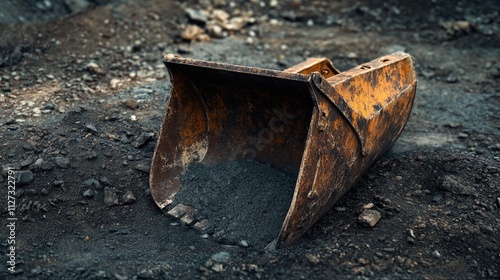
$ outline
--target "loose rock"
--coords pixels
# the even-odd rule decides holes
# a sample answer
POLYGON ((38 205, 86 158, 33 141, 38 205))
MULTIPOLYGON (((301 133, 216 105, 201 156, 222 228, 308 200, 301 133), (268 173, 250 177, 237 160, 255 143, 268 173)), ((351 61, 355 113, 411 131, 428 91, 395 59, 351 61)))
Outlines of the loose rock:
POLYGON ((98 180, 94 179, 88 179, 83 182, 84 185, 89 187, 93 187, 97 189, 102 189, 101 185, 98 180))
POLYGON ((126 192, 123 196, 123 203, 126 204, 130 204, 136 201, 136 197, 134 196, 133 192, 129 190, 129 191, 126 192))
POLYGON ((494 232, 494 231, 493 227, 489 226, 490 225, 480 224, 479 227, 481 231, 487 234, 493 234, 494 232))
POLYGON ((219 252, 211 256, 211 260, 215 262, 222 263, 226 263, 228 262, 230 258, 230 254, 227 252, 219 252))
POLYGON ((94 133, 98 133, 98 131, 96 127, 93 123, 89 123, 85 125, 85 127, 89 132, 94 133))
POLYGON ((315 265, 319 263, 320 261, 320 260, 316 255, 312 254, 308 253, 310 254, 306 254, 306 258, 311 262, 311 264, 315 265))
POLYGON ((30 165, 34 162, 33 158, 28 158, 20 162, 20 166, 23 167, 29 166, 30 165))
POLYGON ((463 132, 462 132, 458 134, 458 138, 463 139, 467 139, 468 138, 468 134, 463 132))
POLYGON ((44 171, 48 171, 54 169, 56 165, 51 161, 43 161, 41 165, 41 169, 44 171))
POLYGON ((196 25, 188 25, 183 31, 180 35, 181 38, 187 41, 195 41, 193 40, 201 41, 205 41, 209 40, 203 29, 196 25))
POLYGON ((45 104, 42 108, 42 110, 49 110, 51 111, 55 109, 55 105, 51 103, 49 103, 45 104))
POLYGON ((149 133, 143 132, 134 142, 134 144, 133 144, 135 148, 139 148, 147 143, 154 135, 154 133, 149 133))
POLYGON ((139 102, 137 100, 133 99, 127 99, 123 101, 122 102, 123 106, 127 107, 127 108, 135 110, 136 109, 139 107, 139 102))
POLYGON ((474 195, 472 194, 476 193, 475 189, 468 185, 460 178, 456 176, 452 175, 445 175, 443 178, 442 184, 439 186, 440 188, 451 192, 455 194, 470 195, 474 195))
POLYGON ((150 170, 150 166, 149 164, 141 163, 135 166, 136 171, 137 170, 143 172, 147 174, 149 174, 150 170))
POLYGON ((374 227, 377 223, 381 217, 381 215, 378 211, 369 209, 368 209, 366 210, 365 210, 359 215, 358 220, 359 223, 364 226, 370 227, 374 227))
POLYGON ((102 73, 102 70, 98 64, 94 62, 91 62, 87 64, 87 67, 86 67, 89 72, 94 74, 98 74, 102 73))
POLYGON ((70 161, 68 158, 64 157, 56 157, 55 160, 55 164, 60 168, 64 169, 68 168, 70 161))
POLYGON ((137 277, 144 279, 152 279, 154 276, 154 274, 152 270, 150 269, 146 269, 142 270, 137 273, 137 277))
POLYGON ((34 176, 32 172, 30 171, 19 171, 17 182, 18 186, 22 186, 27 185, 32 182, 33 182, 34 178, 34 176))
POLYGON ((105 176, 102 176, 99 180, 100 182, 106 186, 109 186, 111 183, 109 179, 105 176))
POLYGON ((105 187, 104 190, 104 203, 108 206, 118 205, 119 203, 118 197, 117 196, 113 189, 109 187, 105 187))
POLYGON ((85 190, 83 193, 83 197, 86 198, 90 198, 94 197, 95 193, 92 189, 88 188, 90 189, 85 190))
POLYGON ((187 8, 186 10, 187 16, 188 14, 189 19, 195 22, 204 24, 205 23, 206 23, 208 19, 207 16, 203 10, 197 10, 189 8, 187 8))

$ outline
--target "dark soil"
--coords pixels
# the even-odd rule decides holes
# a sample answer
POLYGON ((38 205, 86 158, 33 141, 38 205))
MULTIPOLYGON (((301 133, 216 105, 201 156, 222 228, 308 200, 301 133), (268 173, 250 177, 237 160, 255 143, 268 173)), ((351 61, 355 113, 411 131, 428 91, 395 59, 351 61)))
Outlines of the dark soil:
POLYGON ((9 264, 0 270, 1 279, 289 279, 498 279, 500 275, 500 163, 500 3, 494 0, 482 1, 296 1, 180 1, 114 1, 106 5, 90 5, 80 13, 61 13, 63 17, 40 23, 19 23, 17 13, 21 11, 25 19, 36 18, 40 12, 37 7, 4 9, 13 19, 0 24, 0 159, 2 170, 0 194, 3 198, 1 251, 9 255, 12 251, 8 218, 15 217, 15 275, 8 272, 9 264), (264 252, 257 248, 223 243, 199 233, 162 213, 153 202, 148 189, 148 172, 170 86, 161 58, 164 53, 178 53, 186 57, 275 69, 285 69, 309 57, 329 57, 341 71, 389 53, 403 50, 415 57, 418 82, 415 104, 407 126, 396 143, 327 214, 294 245, 283 249, 264 252), (210 21, 214 10, 223 10, 232 18, 247 20, 246 25, 217 34, 207 24, 191 18, 183 10, 189 8, 206 11, 210 21), (368 207, 382 215, 373 229, 358 224, 359 211, 368 207), (8 206, 9 168, 17 179, 13 216, 8 206), (204 34, 189 41, 180 37, 191 24, 204 34))
POLYGON ((209 225, 207 232, 224 244, 239 245, 245 247, 252 247, 257 250, 262 249, 277 237, 291 202, 294 190, 296 178, 265 164, 261 164, 255 161, 235 161, 224 164, 219 164, 211 168, 201 164, 191 165, 182 177, 184 187, 176 194, 173 205, 182 204, 193 206, 197 210, 194 216, 196 220, 209 219, 209 225))

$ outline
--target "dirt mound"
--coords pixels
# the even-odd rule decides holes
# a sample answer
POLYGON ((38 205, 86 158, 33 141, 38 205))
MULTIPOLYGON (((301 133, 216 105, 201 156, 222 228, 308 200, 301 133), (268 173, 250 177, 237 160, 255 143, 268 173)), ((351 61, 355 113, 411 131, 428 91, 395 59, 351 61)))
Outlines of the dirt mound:
POLYGON ((197 210, 194 216, 196 220, 209 219, 209 226, 207 231, 222 243, 240 245, 244 247, 254 247, 258 249, 262 249, 277 237, 291 202, 295 186, 295 178, 266 164, 261 164, 255 161, 236 161, 225 164, 220 164, 210 168, 200 164, 192 165, 182 177, 184 187, 175 195, 174 205, 180 203, 192 206, 197 210))

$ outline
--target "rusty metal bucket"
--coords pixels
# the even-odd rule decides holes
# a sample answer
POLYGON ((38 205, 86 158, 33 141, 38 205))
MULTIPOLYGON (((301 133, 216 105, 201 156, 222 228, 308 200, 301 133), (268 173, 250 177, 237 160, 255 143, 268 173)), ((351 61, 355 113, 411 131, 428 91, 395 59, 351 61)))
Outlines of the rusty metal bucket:
POLYGON ((203 228, 203 222, 191 220, 189 213, 190 209, 168 209, 175 195, 183 186, 180 176, 191 163, 199 162, 210 165, 222 162, 252 158, 298 176, 291 204, 277 239, 277 247, 287 246, 305 233, 361 176, 396 140, 406 124, 412 107, 416 89, 416 78, 412 58, 407 54, 399 52, 373 60, 345 72, 339 72, 328 59, 313 58, 284 71, 279 71, 189 59, 173 55, 165 55, 164 62, 170 74, 172 88, 167 110, 154 154, 150 174, 150 189, 156 205, 197 228, 203 228))

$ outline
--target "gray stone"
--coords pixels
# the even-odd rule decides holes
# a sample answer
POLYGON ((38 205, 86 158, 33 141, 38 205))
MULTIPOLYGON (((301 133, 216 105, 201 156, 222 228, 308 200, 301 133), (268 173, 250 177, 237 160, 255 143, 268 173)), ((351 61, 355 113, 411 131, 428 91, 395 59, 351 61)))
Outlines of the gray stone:
POLYGON ((2 169, 1 172, 3 177, 8 177, 9 175, 9 171, 11 170, 15 170, 20 169, 13 165, 4 165, 3 167, 2 165, 2 169))
POLYGON ((64 169, 68 168, 70 162, 69 158, 63 157, 56 157, 55 160, 55 164, 60 168, 64 169))
POLYGON ((94 187, 98 189, 102 189, 102 187, 98 180, 91 178, 92 179, 88 179, 83 182, 84 185, 90 187, 94 187))
POLYGON ((204 10, 197 10, 190 8, 188 8, 185 10, 190 20, 195 21, 193 22, 203 23, 203 24, 207 22, 207 19, 208 21, 206 14, 202 11, 204 10))
POLYGON ((104 190, 104 202, 107 206, 111 206, 118 205, 119 203, 118 198, 116 194, 113 190, 113 189, 109 187, 105 187, 104 190))
POLYGON ((134 142, 134 144, 133 144, 135 148, 139 148, 146 144, 154 135, 154 133, 149 133, 143 132, 134 142))
POLYGON ((106 186, 108 186, 112 183, 110 181, 106 176, 102 176, 99 180, 100 180, 100 182, 106 186))
POLYGON ((267 252, 271 252, 276 251, 277 240, 275 238, 274 240, 265 246, 264 251, 267 252))
POLYGON ((143 163, 138 163, 140 164, 136 165, 135 169, 139 171, 143 172, 147 174, 149 174, 150 170, 150 165, 143 163))
POLYGON ((129 278, 128 276, 119 274, 117 273, 115 273, 114 276, 117 280, 128 280, 129 278))
POLYGON ((124 194, 122 199, 124 204, 130 204, 136 201, 136 197, 134 196, 133 192, 129 190, 130 191, 128 191, 124 194))
POLYGON ((34 180, 34 176, 32 172, 30 171, 19 171, 18 175, 17 184, 18 186, 22 186, 30 184, 34 180))
POLYGON ((438 257, 438 258, 442 256, 440 252, 436 250, 435 249, 432 253, 433 256, 438 257))
POLYGON ((137 273, 137 277, 144 279, 152 279, 154 276, 154 274, 152 270, 150 269, 144 269, 138 272, 137 273))
POLYGON ((57 187, 62 187, 64 183, 62 180, 55 180, 53 183, 54 186, 57 187))
POLYGON ((88 63, 86 67, 89 72, 95 74, 103 73, 102 72, 102 70, 98 64, 93 62, 89 62, 91 63, 88 63))
POLYGON ((20 162, 21 167, 26 167, 32 164, 35 161, 31 158, 28 158, 20 162))
POLYGON ((86 190, 83 193, 83 197, 86 198, 93 198, 95 194, 95 192, 91 189, 90 188, 86 190))
POLYGON ((89 123, 85 125, 85 128, 90 132, 96 134, 94 133, 98 133, 98 131, 95 125, 91 123, 89 123))
POLYGON ((473 195, 476 193, 475 189, 470 186, 464 182, 461 178, 454 175, 445 175, 443 178, 442 184, 438 187, 442 189, 449 191, 455 194, 468 195, 473 195))
POLYGON ((370 227, 374 227, 377 223, 381 217, 381 215, 378 211, 369 209, 366 209, 359 215, 358 219, 358 223, 359 223, 364 226, 370 227))
POLYGON ((481 231, 487 234, 493 234, 494 232, 494 231, 493 227, 489 226, 490 225, 480 224, 479 227, 481 231))
POLYGON ((88 6, 90 1, 86 0, 64 0, 64 2, 71 13, 76 13, 81 12, 87 9, 88 6))
POLYGON ((56 165, 53 162, 49 161, 43 161, 41 165, 41 169, 45 171, 48 171, 54 169, 56 165))
POLYGON ((55 105, 51 103, 49 103, 45 104, 42 108, 42 110, 47 110, 51 111, 55 109, 55 105))
POLYGON ((468 134, 463 132, 459 132, 461 133, 458 133, 458 138, 463 139, 467 139, 468 138, 468 134))
POLYGON ((42 158, 37 159, 33 164, 31 164, 30 168, 36 170, 41 169, 43 162, 44 164, 44 159, 42 158))
POLYGON ((107 274, 106 271, 102 270, 100 270, 96 272, 95 271, 94 275, 96 278, 101 279, 107 278, 107 274))
POLYGON ((139 107, 139 102, 135 99, 127 99, 122 101, 123 106, 127 107, 127 108, 135 110, 136 109, 139 107))
POLYGON ((226 263, 228 262, 230 258, 230 254, 227 252, 219 252, 211 256, 211 260, 215 262, 222 263, 226 263))
POLYGON ((440 195, 435 195, 432 200, 434 202, 438 203, 442 200, 442 196, 440 195))

